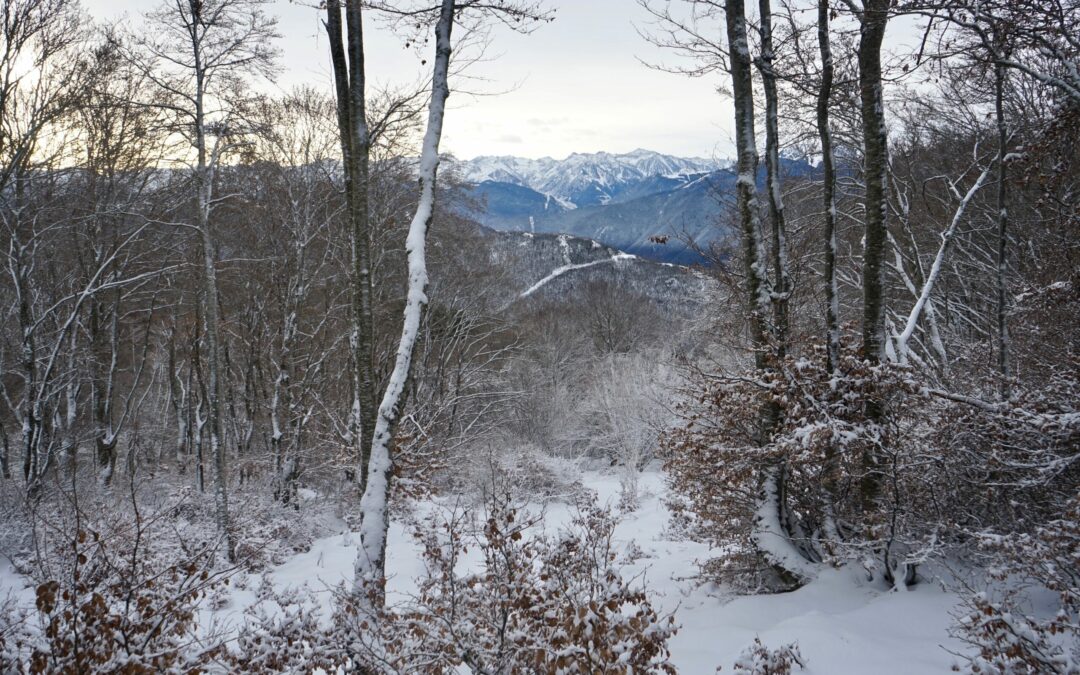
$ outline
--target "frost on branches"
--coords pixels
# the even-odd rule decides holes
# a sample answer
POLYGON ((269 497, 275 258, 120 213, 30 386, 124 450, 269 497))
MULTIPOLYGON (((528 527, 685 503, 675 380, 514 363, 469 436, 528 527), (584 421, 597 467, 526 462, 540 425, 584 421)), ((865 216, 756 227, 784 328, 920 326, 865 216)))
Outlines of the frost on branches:
POLYGON ((223 639, 207 626, 197 626, 197 611, 210 592, 226 583, 223 572, 212 570, 217 541, 189 541, 177 549, 162 544, 168 523, 136 516, 128 522, 107 521, 115 527, 103 532, 84 522, 70 533, 59 529, 51 534, 66 543, 55 550, 48 565, 42 568, 35 591, 36 622, 15 614, 13 608, 0 606, 0 671, 17 673, 200 673, 223 652, 223 639))
POLYGON ((360 666, 366 673, 452 673, 462 666, 479 673, 548 673, 587 674, 674 673, 666 643, 676 630, 674 618, 654 609, 640 580, 623 578, 612 539, 615 519, 593 502, 583 502, 576 517, 565 530, 551 536, 536 530, 540 520, 515 507, 509 496, 494 496, 480 521, 463 512, 433 517, 419 527, 416 536, 423 545, 426 575, 420 579, 417 594, 408 601, 376 611, 350 593, 341 593, 332 627, 320 628, 313 607, 304 607, 302 597, 278 597, 281 611, 262 612, 243 634, 233 664, 247 672, 271 673, 295 667, 334 669, 360 666), (482 558, 476 572, 460 573, 465 555, 482 558))
POLYGON ((931 455, 924 440, 930 426, 914 404, 901 402, 912 393, 907 369, 889 364, 868 364, 847 343, 831 376, 826 369, 824 346, 816 345, 811 358, 787 358, 775 369, 738 374, 700 373, 691 376, 692 400, 682 408, 684 422, 665 438, 666 466, 671 475, 674 512, 691 533, 729 551, 722 558, 707 563, 708 572, 754 590, 789 587, 809 578, 815 565, 858 559, 878 569, 888 581, 908 582, 916 564, 934 548, 937 520, 919 512, 934 501, 926 499, 926 474, 921 468, 931 455), (768 403, 779 409, 779 422, 765 444, 755 442, 759 418, 768 403), (888 414, 877 420, 867 415, 865 401, 874 401, 888 414), (875 485, 889 485, 887 490, 874 490, 875 485))
POLYGON ((790 675, 793 666, 797 665, 800 669, 806 666, 797 644, 788 644, 776 649, 770 649, 761 642, 760 638, 755 638, 754 644, 744 651, 734 665, 734 674, 739 675, 790 675))
POLYGON ((977 650, 967 665, 968 672, 981 674, 1047 673, 1080 674, 1080 495, 1073 498, 1062 516, 1040 527, 1032 534, 1015 534, 1004 536, 982 535, 980 545, 998 564, 994 567, 992 577, 1005 592, 984 591, 972 594, 966 604, 966 611, 959 619, 956 633, 977 650), (1022 591, 1031 588, 1050 591, 1057 597, 1057 607, 1038 616, 1026 606, 1022 591))

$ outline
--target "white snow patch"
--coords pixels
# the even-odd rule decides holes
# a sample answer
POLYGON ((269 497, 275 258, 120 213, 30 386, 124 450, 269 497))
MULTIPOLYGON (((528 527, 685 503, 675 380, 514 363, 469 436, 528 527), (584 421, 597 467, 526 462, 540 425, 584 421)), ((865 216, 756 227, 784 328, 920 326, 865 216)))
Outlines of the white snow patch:
MULTIPOLYGON (((527 297, 551 281, 568 272, 595 266, 607 263, 617 263, 618 261, 636 259, 636 255, 625 253, 619 253, 609 258, 578 264, 568 264, 555 269, 542 279, 520 294, 522 298, 527 297)), ((565 245, 565 238, 563 242, 565 245)))

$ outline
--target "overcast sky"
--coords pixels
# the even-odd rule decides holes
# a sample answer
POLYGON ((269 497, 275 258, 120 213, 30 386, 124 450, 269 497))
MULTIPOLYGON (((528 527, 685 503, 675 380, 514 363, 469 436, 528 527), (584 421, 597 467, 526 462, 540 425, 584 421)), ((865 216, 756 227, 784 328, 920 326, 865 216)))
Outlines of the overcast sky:
MULTIPOLYGON (((556 20, 523 37, 503 28, 494 31, 487 62, 475 64, 468 73, 485 81, 459 83, 464 87, 499 93, 477 97, 451 94, 442 147, 462 158, 494 154, 561 158, 573 152, 625 152, 640 147, 683 156, 730 156, 730 103, 716 93, 717 79, 693 79, 646 69, 638 59, 656 62, 665 56, 638 36, 634 24, 643 25, 646 18, 634 0, 550 0, 549 5, 557 9, 556 20)), ((282 70, 275 86, 286 89, 302 82, 320 85, 330 91, 331 80, 327 45, 318 10, 286 0, 276 0, 268 9, 279 17, 282 70)), ((414 82, 423 69, 414 51, 406 48, 402 40, 368 21, 366 25, 368 76, 381 83, 414 82)), ((85 7, 96 17, 113 19, 124 16, 135 25, 141 13, 160 4, 157 0, 82 0, 85 7)))
MULTIPOLYGON (((485 96, 451 95, 442 148, 464 159, 486 154, 561 158, 573 152, 627 152, 639 147, 682 156, 731 157, 733 144, 730 132, 732 109, 730 100, 718 94, 719 75, 696 79, 649 69, 640 61, 678 63, 676 56, 648 44, 634 28, 648 26, 648 17, 635 0, 547 0, 556 11, 556 20, 525 36, 502 28, 495 30, 486 61, 472 65, 467 74, 482 81, 458 81, 459 87, 492 93, 485 96)), ((332 90, 327 41, 320 22, 322 13, 310 6, 317 0, 276 0, 267 8, 279 18, 281 72, 274 86, 285 90, 303 82, 332 90)), ((428 68, 421 66, 418 53, 405 47, 404 41, 369 19, 365 27, 368 78, 382 84, 415 82, 428 68)), ((160 5, 160 0, 82 0, 85 7, 98 18, 124 18, 136 25, 142 12, 160 5)), ((890 27, 890 42, 908 32, 916 40, 919 32, 890 27)))

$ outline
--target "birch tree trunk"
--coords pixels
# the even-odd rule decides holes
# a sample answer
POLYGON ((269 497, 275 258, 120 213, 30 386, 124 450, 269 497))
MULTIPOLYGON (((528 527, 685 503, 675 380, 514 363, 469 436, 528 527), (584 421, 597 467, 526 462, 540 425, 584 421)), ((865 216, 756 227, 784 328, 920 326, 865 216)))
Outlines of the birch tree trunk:
POLYGON ((392 373, 380 405, 374 431, 366 487, 361 502, 361 542, 355 565, 355 584, 360 596, 370 598, 381 606, 384 596, 386 541, 388 525, 388 503, 393 464, 393 440, 401 416, 404 392, 408 385, 417 338, 427 301, 426 291, 428 282, 425 255, 426 236, 432 220, 435 196, 435 184, 439 160, 439 147, 447 99, 449 95, 448 76, 455 0, 443 0, 435 29, 436 39, 431 101, 418 172, 420 198, 407 235, 406 247, 408 258, 408 286, 402 331, 392 373))

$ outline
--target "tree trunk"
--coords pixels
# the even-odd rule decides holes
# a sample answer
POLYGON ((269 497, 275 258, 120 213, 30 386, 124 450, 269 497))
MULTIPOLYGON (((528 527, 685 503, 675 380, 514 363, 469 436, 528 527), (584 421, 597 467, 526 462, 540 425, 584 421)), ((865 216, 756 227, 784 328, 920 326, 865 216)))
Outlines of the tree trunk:
POLYGON ((825 253, 826 331, 827 370, 830 374, 834 372, 839 359, 839 346, 840 340, 838 287, 836 273, 836 257, 837 249, 835 192, 836 180, 829 114, 829 107, 833 83, 834 70, 829 31, 829 0, 819 0, 817 31, 822 64, 821 80, 817 100, 817 123, 822 152, 824 228, 825 253))
POLYGON ((366 81, 362 8, 359 0, 345 0, 345 11, 347 35, 347 53, 343 42, 340 0, 328 0, 326 29, 329 37, 337 100, 338 122, 345 172, 345 188, 352 247, 352 320, 351 343, 353 350, 354 380, 354 438, 357 454, 357 471, 361 495, 366 488, 367 468, 370 459, 372 439, 372 424, 375 417, 375 383, 373 359, 373 336, 369 204, 369 186, 370 138, 366 112, 366 81))
POLYGON ((756 182, 758 162, 754 126, 754 110, 751 67, 752 63, 747 39, 744 4, 743 0, 728 0, 726 7, 727 36, 730 50, 730 63, 735 114, 735 130, 737 154, 737 173, 736 192, 745 270, 751 344, 755 354, 755 366, 764 369, 767 359, 767 318, 770 306, 769 290, 763 251, 756 182))
POLYGON ((791 290, 791 281, 788 268, 788 256, 786 238, 786 224, 780 172, 778 116, 778 95, 775 71, 771 15, 771 0, 759 0, 761 53, 756 63, 762 80, 765 99, 766 152, 765 158, 766 178, 772 239, 772 259, 774 278, 771 296, 773 307, 773 329, 774 347, 778 358, 782 359, 786 354, 789 328, 788 307, 791 290))
POLYGON ((863 260, 863 315, 862 336, 864 357, 873 363, 880 361, 884 351, 885 293, 884 284, 884 258, 886 238, 886 205, 887 139, 884 110, 881 63, 881 47, 887 24, 890 0, 866 0, 861 17, 858 59, 864 152, 865 204, 865 238, 863 260))
POLYGON ((105 309, 103 302, 94 301, 90 304, 89 327, 92 344, 93 400, 94 430, 96 454, 96 462, 100 483, 106 487, 110 485, 115 471, 117 439, 113 431, 113 393, 118 352, 117 317, 118 307, 114 306, 111 312, 105 309), (106 310, 110 319, 107 337, 104 325, 106 310))
MULTIPOLYGON (((890 0, 866 0, 860 19, 860 40, 858 50, 858 62, 864 151, 865 209, 865 224, 862 281, 863 291, 862 352, 865 359, 874 364, 878 363, 884 354, 885 330, 884 251, 887 238, 886 219, 887 132, 885 124, 881 65, 881 47, 887 23, 890 0)), ((859 492, 862 510, 867 514, 871 511, 880 491, 879 461, 874 451, 868 448, 861 455, 862 473, 859 492)), ((866 415, 872 420, 880 419, 883 412, 876 401, 867 400, 866 415)))
POLYGON ((1010 379, 1011 375, 1010 354, 1010 344, 1007 320, 1007 283, 1008 215, 1007 186, 1007 165, 1006 160, 1008 141, 1008 133, 1003 104, 1006 73, 1005 65, 995 64, 995 111, 999 145, 997 199, 997 240, 996 309, 996 324, 998 344, 997 365, 1001 380, 1000 393, 1002 400, 1008 400, 1011 394, 1010 379))
MULTIPOLYGON (((747 39, 744 1, 728 0, 725 5, 726 23, 735 113, 735 130, 738 159, 736 189, 744 260, 751 343, 755 353, 755 365, 760 371, 774 366, 774 359, 769 353, 767 317, 772 303, 776 318, 786 319, 786 313, 775 303, 781 297, 770 293, 765 253, 762 241, 756 183, 758 161, 754 127, 754 106, 752 84, 752 60, 747 39)), ((793 546, 789 530, 784 530, 782 514, 787 510, 784 503, 786 474, 783 460, 771 462, 763 468, 760 500, 753 537, 756 546, 763 557, 787 583, 795 584, 806 577, 802 568, 810 565, 793 546)), ((777 200, 770 199, 770 212, 773 217, 774 257, 780 279, 785 272, 782 249, 774 245, 783 244, 782 205, 779 201, 779 184, 770 182, 775 187, 777 200)), ((779 418, 779 407, 770 401, 764 405, 757 444, 763 446, 767 444, 779 418)), ((771 54, 759 61, 771 72, 771 54)), ((762 10, 768 13, 767 0, 762 1, 762 10)), ((778 356, 783 353, 778 339, 778 356)), ((775 115, 775 99, 771 111, 775 115)))
POLYGON ((372 441, 372 451, 366 488, 361 503, 362 518, 361 543, 355 565, 355 582, 358 593, 380 605, 384 600, 386 540, 388 525, 388 511, 393 462, 393 441, 402 412, 403 396, 409 382, 417 338, 427 301, 426 291, 428 281, 425 256, 426 236, 432 220, 435 196, 435 184, 439 160, 439 148, 447 99, 449 95, 448 70, 451 52, 451 34, 454 17, 454 0, 443 0, 436 29, 436 51, 428 118, 419 166, 420 199, 410 225, 406 245, 408 260, 408 287, 402 332, 391 377, 380 404, 372 441))
POLYGON ((207 349, 207 393, 210 452, 214 467, 214 501, 218 530, 224 537, 228 559, 234 561, 235 550, 229 522, 227 484, 226 449, 223 436, 220 363, 221 359, 216 252, 210 220, 212 197, 212 173, 207 157, 207 144, 202 94, 204 89, 202 70, 196 65, 197 92, 196 121, 197 164, 195 175, 198 225, 202 247, 202 297, 207 349))

